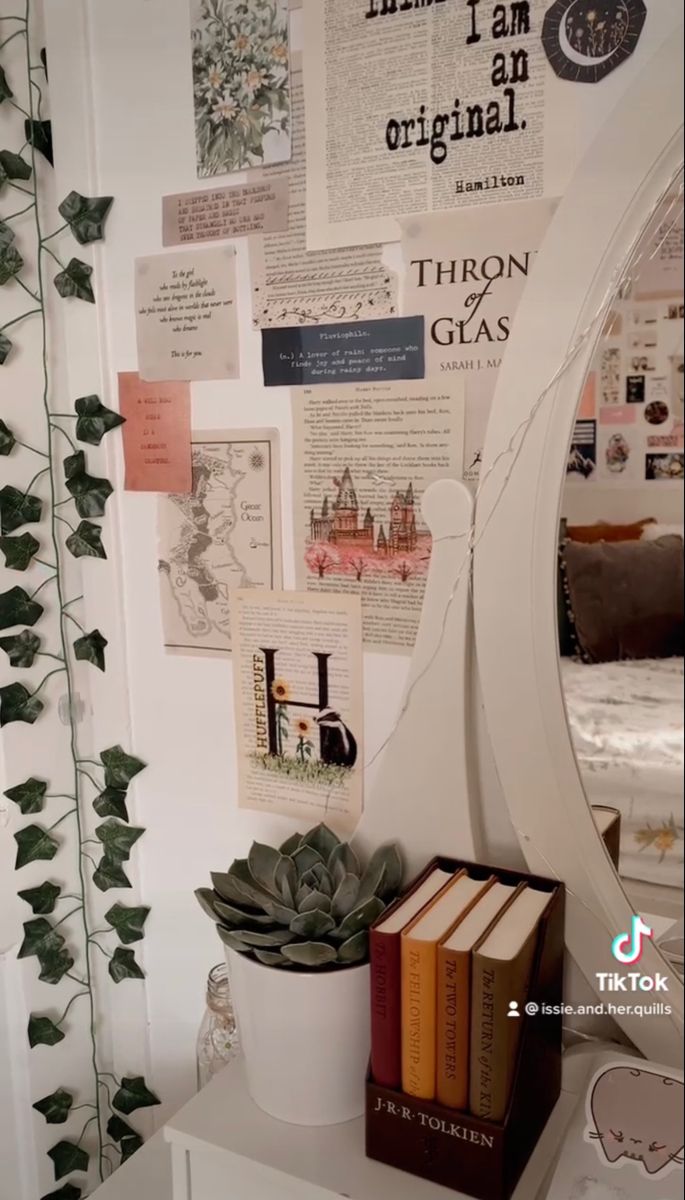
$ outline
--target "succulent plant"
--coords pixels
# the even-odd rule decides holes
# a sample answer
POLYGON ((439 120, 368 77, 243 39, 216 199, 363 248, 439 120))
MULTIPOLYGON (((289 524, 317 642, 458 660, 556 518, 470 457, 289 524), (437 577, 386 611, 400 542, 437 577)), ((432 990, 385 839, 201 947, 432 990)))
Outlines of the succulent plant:
POLYGON ((368 956, 368 929, 400 891, 403 867, 396 844, 380 846, 363 870, 350 844, 341 841, 328 827, 321 823, 306 834, 294 834, 277 849, 254 842, 246 859, 236 859, 227 873, 212 873, 213 889, 203 887, 194 892, 203 910, 215 921, 219 935, 226 946, 253 957, 264 965, 298 969, 338 968, 362 963, 368 956))

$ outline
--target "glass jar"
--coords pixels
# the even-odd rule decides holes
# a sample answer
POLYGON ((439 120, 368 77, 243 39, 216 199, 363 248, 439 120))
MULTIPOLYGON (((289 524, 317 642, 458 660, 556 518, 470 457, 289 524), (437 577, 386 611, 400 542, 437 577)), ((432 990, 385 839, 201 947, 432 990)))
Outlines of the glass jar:
POLYGON ((238 1037, 229 990, 228 975, 226 964, 222 963, 212 968, 207 979, 206 1010, 197 1039, 197 1075, 198 1089, 202 1088, 214 1075, 238 1054, 238 1037))

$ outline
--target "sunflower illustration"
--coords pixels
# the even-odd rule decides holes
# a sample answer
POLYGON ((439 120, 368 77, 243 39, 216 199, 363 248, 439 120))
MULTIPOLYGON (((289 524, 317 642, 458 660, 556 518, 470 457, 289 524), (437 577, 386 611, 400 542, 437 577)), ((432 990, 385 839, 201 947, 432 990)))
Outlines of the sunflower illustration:
POLYGON ((274 699, 279 703, 284 703, 289 700, 291 694, 289 684, 284 680, 280 678, 276 678, 271 685, 271 693, 274 699))
POLYGON ((304 764, 306 760, 311 758, 314 748, 314 743, 311 737, 314 727, 312 721, 306 717, 300 716, 294 721, 294 729, 298 739, 295 752, 296 756, 304 764))

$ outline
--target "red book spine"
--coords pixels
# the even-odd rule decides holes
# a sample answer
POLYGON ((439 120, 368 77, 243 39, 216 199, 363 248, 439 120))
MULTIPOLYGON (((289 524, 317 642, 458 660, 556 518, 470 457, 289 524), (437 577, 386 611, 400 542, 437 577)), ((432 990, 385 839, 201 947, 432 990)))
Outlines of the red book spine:
POLYGON ((384 1087, 399 1089, 401 1085, 401 933, 385 934, 371 929, 370 934, 371 1030, 371 1072, 375 1083, 384 1087))

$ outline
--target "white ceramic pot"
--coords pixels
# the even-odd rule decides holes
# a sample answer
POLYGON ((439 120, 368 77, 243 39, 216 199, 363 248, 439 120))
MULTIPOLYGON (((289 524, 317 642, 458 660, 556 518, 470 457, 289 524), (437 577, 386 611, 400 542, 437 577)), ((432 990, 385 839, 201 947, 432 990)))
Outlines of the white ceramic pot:
POLYGON ((293 1124, 324 1125, 344 1122, 360 1116, 364 1110, 364 1087, 370 1048, 370 980, 368 964, 331 971, 302 972, 265 966, 247 956, 226 947, 231 993, 250 1094, 257 1105, 271 1116, 293 1124))

